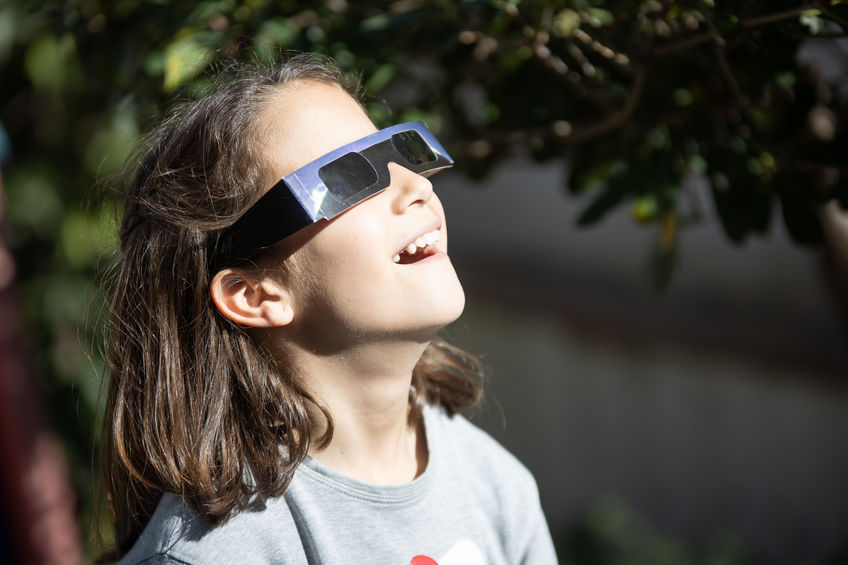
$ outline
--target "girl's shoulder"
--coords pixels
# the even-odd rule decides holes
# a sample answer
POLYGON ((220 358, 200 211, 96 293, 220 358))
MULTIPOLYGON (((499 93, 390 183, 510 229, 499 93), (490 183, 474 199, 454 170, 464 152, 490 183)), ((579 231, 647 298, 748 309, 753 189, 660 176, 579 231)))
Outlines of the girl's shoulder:
POLYGON ((477 524, 483 525, 496 533, 495 537, 502 547, 503 563, 557 563, 550 535, 540 503, 537 485, 531 473, 519 460, 487 433, 460 415, 449 417, 440 410, 428 410, 425 416, 431 448, 431 459, 440 478, 436 496, 442 498, 442 503, 447 506, 453 505, 455 512, 468 514, 477 524))
POLYGON ((436 457, 453 470, 451 474, 455 474, 460 470, 468 477, 474 477, 482 483, 505 486, 508 491, 513 491, 518 496, 529 496, 538 497, 536 482, 531 473, 516 457, 485 431, 461 415, 448 416, 441 408, 428 408, 424 411, 428 442, 432 457, 436 457))
POLYGON ((284 563, 305 564, 306 558, 290 512, 280 500, 257 501, 228 520, 225 527, 214 527, 205 522, 189 503, 177 496, 166 492, 160 501, 155 512, 131 550, 121 561, 121 565, 135 565, 161 563, 175 563, 195 565, 218 563, 239 563, 244 564, 273 562, 281 559, 284 563))

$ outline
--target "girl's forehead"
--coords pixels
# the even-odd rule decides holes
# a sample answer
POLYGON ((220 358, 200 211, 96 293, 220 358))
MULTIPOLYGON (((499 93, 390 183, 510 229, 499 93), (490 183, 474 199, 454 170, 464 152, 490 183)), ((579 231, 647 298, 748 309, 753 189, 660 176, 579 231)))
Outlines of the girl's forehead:
POLYGON ((339 147, 377 131, 359 103, 339 86, 317 82, 298 81, 284 86, 267 107, 260 119, 263 132, 261 138, 276 177, 280 178, 339 147))

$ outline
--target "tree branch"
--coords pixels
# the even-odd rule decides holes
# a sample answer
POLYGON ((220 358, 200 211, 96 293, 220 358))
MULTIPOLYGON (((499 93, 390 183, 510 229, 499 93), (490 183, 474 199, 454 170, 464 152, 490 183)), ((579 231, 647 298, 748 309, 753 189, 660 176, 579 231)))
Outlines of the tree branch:
MULTIPOLYGON (((703 43, 713 41, 720 45, 725 39, 713 29, 703 32, 681 40, 656 47, 650 53, 656 56, 663 56, 682 51, 703 43)), ((761 16, 741 19, 739 25, 745 33, 759 27, 796 17, 811 9, 823 9, 816 5, 807 5, 761 16)), ((826 4, 831 7, 836 3, 832 0, 826 4)))
MULTIPOLYGON (((753 28, 784 20, 793 18, 808 10, 821 8, 817 5, 807 5, 784 11, 768 14, 762 16, 743 19, 739 22, 742 28, 753 28)), ((828 6, 834 3, 829 1, 828 6)))
POLYGON ((643 89, 647 72, 647 67, 644 63, 640 63, 635 68, 635 73, 633 82, 624 104, 619 111, 612 113, 602 120, 596 123, 579 128, 575 128, 569 136, 565 137, 565 142, 575 143, 579 143, 602 135, 618 127, 628 119, 635 109, 641 96, 643 89))
POLYGON ((712 31, 708 31, 700 34, 695 35, 685 39, 660 46, 653 49, 650 53, 655 56, 663 56, 688 49, 697 45, 711 41, 718 42, 722 41, 722 37, 712 31))
MULTIPOLYGON (((741 90, 725 55, 724 46, 724 40, 716 42, 713 46, 719 67, 734 96, 739 104, 744 107, 748 105, 748 101, 741 90)), ((710 28, 715 35, 719 37, 718 32, 712 22, 708 22, 710 28)))

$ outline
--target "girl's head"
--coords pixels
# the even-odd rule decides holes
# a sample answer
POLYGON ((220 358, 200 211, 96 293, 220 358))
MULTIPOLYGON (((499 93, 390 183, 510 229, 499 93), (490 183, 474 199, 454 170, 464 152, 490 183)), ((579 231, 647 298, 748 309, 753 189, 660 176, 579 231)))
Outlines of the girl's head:
MULTIPOLYGON (((219 309, 227 318, 246 326, 285 327, 285 331, 275 332, 283 345, 292 343, 312 350, 337 351, 361 341, 418 334, 423 342, 433 338, 435 332, 460 315, 464 301, 463 293, 446 253, 444 212, 429 180, 393 162, 387 164, 392 179, 389 187, 331 220, 314 223, 280 243, 269 253, 271 264, 286 256, 283 276, 262 276, 263 272, 225 269, 213 278, 212 291, 219 309), (406 247, 429 233, 440 240, 414 257, 427 260, 399 261, 406 247)), ((338 86, 303 79, 280 88, 258 116, 263 160, 272 179, 267 186, 338 148, 377 131, 359 103, 338 86)))
MULTIPOLYGON (((344 77, 326 61, 300 55, 275 68, 241 67, 219 77, 200 99, 182 105, 149 136, 128 179, 119 236, 120 252, 111 283, 106 356, 110 373, 104 429, 103 472, 116 530, 118 555, 130 549, 164 491, 181 495, 213 524, 243 507, 252 495, 279 496, 311 445, 325 445, 332 433, 332 420, 318 399, 312 397, 285 355, 295 347, 326 354, 344 351, 358 341, 404 339, 426 343, 462 310, 463 294, 449 261, 439 252, 413 264, 393 261, 402 248, 427 233, 439 230, 443 239, 433 247, 444 252, 444 213, 427 179, 391 163, 391 187, 331 220, 311 224, 250 261, 213 272, 208 266, 222 232, 282 177, 331 150, 375 131, 344 77), (326 424, 316 434, 313 415, 323 410, 326 424)), ((414 368, 409 411, 414 418, 421 403, 442 404, 450 413, 479 399, 476 362, 465 353, 434 340, 414 368)))

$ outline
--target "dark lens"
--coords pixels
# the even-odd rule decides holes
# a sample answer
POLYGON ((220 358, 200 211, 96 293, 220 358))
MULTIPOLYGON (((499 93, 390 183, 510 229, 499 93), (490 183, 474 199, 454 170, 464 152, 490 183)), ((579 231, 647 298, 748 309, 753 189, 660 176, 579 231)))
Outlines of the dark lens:
POLYGON ((320 168, 318 175, 323 182, 338 199, 343 200, 360 192, 375 184, 378 179, 378 175, 370 163, 360 154, 351 152, 320 168))
POLYGON ((424 139, 415 131, 407 131, 395 134, 391 138, 393 147, 411 164, 415 165, 435 161, 436 157, 424 139))

